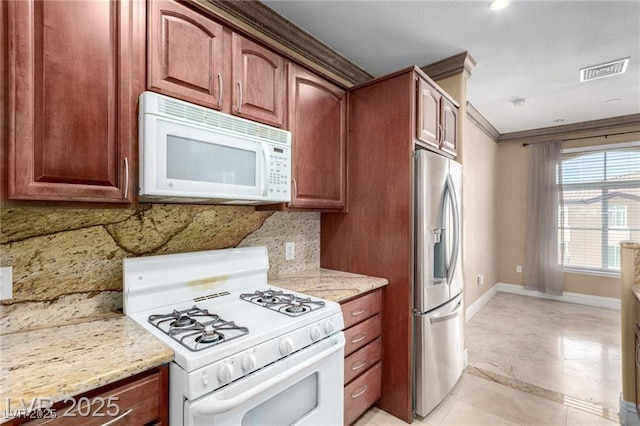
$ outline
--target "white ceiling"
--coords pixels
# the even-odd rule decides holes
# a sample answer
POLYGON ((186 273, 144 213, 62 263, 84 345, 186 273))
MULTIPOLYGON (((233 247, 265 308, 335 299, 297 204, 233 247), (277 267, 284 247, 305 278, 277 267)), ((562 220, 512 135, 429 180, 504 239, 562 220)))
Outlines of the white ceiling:
POLYGON ((640 113, 640 0, 620 1, 535 1, 513 0, 506 9, 495 12, 488 8, 489 1, 368 1, 266 0, 264 3, 371 74, 378 76, 413 65, 423 66, 468 50, 478 62, 468 83, 468 100, 502 133, 541 128, 640 113), (612 61, 631 56, 626 74, 579 83, 579 68, 612 61), (524 106, 513 107, 512 99, 526 98, 524 106), (606 103, 611 99, 621 100, 606 103))

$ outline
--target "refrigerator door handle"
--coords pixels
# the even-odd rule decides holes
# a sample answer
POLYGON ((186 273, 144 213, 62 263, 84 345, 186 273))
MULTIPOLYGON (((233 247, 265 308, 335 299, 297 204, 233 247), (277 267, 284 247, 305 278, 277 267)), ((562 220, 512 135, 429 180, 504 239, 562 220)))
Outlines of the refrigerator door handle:
POLYGON ((453 218, 453 245, 450 258, 447 263, 447 284, 451 283, 456 269, 459 252, 460 224, 460 219, 459 210, 457 202, 457 196, 451 175, 448 173, 446 180, 446 187, 445 192, 451 201, 453 218))
POLYGON ((440 322, 443 322, 454 318, 460 314, 462 310, 462 301, 460 301, 453 312, 444 315, 432 317, 430 319, 430 323, 432 324, 440 322))

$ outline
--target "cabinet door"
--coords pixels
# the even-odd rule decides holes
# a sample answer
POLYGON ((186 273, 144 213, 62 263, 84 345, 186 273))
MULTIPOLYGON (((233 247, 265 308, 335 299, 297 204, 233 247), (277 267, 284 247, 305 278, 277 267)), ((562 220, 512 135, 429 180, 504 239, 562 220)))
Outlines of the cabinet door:
POLYGON ((296 65, 290 64, 289 71, 289 126, 292 133, 292 170, 293 186, 291 207, 305 209, 344 210, 346 202, 346 95, 345 91, 296 65))
POLYGON ((443 132, 441 139, 441 149, 445 152, 450 154, 456 157, 457 137, 457 109, 454 104, 444 97, 441 97, 441 124, 443 132))
POLYGON ((441 96, 438 91, 422 79, 418 79, 417 114, 416 135, 419 140, 436 148, 440 148, 440 100, 441 96))
POLYGON ((235 33, 232 36, 232 78, 233 84, 232 113, 236 115, 278 127, 283 127, 284 121, 285 81, 284 58, 273 52, 235 33))
POLYGON ((183 5, 173 1, 149 1, 148 20, 148 77, 147 88, 154 91, 212 108, 221 109, 223 85, 223 27, 183 5))
POLYGON ((9 81, 8 112, 11 117, 8 124, 8 195, 9 199, 120 202, 131 202, 135 165, 131 162, 136 136, 136 98, 144 86, 144 1, 34 1, 6 2, 8 18, 8 39, 9 61, 8 65, 9 81))

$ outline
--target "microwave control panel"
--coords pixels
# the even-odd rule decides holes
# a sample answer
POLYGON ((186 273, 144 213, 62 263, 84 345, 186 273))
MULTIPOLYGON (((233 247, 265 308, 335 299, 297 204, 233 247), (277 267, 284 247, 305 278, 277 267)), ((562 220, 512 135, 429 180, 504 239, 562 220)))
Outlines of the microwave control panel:
POLYGON ((270 154, 269 163, 269 168, 270 172, 269 179, 269 197, 288 197, 290 191, 291 169, 291 157, 290 148, 271 146, 269 150, 270 154))

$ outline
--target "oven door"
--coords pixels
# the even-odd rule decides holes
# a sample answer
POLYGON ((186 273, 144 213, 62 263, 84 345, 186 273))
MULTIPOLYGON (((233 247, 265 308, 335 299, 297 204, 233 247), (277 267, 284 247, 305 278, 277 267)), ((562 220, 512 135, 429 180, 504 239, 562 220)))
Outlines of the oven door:
POLYGON ((195 401, 185 401, 185 424, 195 426, 228 425, 327 425, 341 425, 343 421, 343 404, 344 334, 340 332, 280 360, 195 401))
POLYGON ((264 198, 267 194, 268 159, 269 155, 268 146, 258 141, 222 132, 215 129, 201 127, 145 113, 141 143, 141 196, 171 197, 216 198, 225 199, 229 198, 254 200, 264 198))

